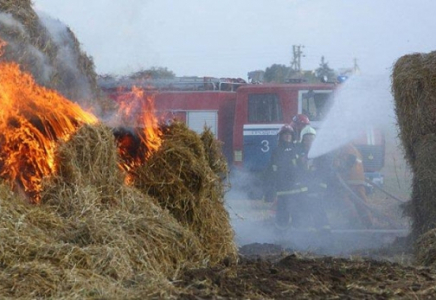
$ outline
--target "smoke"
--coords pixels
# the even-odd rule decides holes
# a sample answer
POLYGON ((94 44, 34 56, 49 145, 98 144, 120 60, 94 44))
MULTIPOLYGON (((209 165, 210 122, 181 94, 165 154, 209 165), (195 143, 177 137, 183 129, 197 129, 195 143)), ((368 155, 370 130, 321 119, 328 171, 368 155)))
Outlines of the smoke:
POLYGON ((53 70, 48 62, 48 57, 42 52, 30 43, 30 37, 24 25, 17 20, 9 13, 0 13, 1 32, 2 37, 8 44, 11 49, 10 53, 4 53, 4 58, 17 61, 17 62, 26 66, 35 76, 41 83, 48 82, 53 72, 53 70))
POLYGON ((263 196, 259 188, 261 183, 255 174, 241 170, 233 169, 230 176, 231 189, 225 194, 226 205, 230 218, 232 226, 235 232, 235 240, 238 246, 242 246, 246 244, 255 243, 275 243, 275 237, 271 230, 272 228, 269 219, 272 216, 274 208, 272 204, 259 201, 263 196))
MULTIPOLYGON (((291 225, 286 229, 278 228, 275 224, 275 216, 277 212, 277 202, 267 203, 260 198, 253 199, 248 187, 243 182, 248 183, 252 176, 246 173, 237 173, 232 178, 232 188, 226 195, 226 207, 229 213, 232 227, 235 233, 235 241, 238 247, 257 243, 262 244, 272 244, 279 245, 288 251, 308 252, 320 255, 346 256, 360 250, 376 249, 387 246, 398 237, 405 236, 408 232, 407 228, 401 227, 399 229, 382 227, 378 230, 367 230, 357 225, 358 221, 353 216, 348 207, 333 199, 324 199, 326 203, 325 210, 331 226, 331 231, 325 231, 315 228, 309 220, 306 226, 295 228, 291 225)), ((307 220, 314 212, 309 210, 301 213, 307 220)), ((306 209, 301 204, 301 210, 306 209)))
POLYGON ((73 84, 77 87, 75 98, 80 101, 80 100, 89 99, 92 95, 91 87, 87 77, 84 75, 83 71, 79 69, 80 64, 79 60, 80 50, 76 45, 76 42, 72 32, 64 23, 51 17, 43 12, 37 11, 40 20, 42 24, 47 30, 57 47, 56 60, 58 63, 58 72, 60 76, 64 77, 64 81, 73 84))
POLYGON ((328 114, 318 130, 317 136, 312 146, 309 157, 314 158, 336 149, 355 139, 364 133, 369 129, 376 128, 383 130, 392 130, 395 123, 395 115, 392 96, 390 90, 390 76, 387 74, 363 76, 365 75, 351 77, 342 85, 337 90, 334 95, 334 102, 328 114))
POLYGON ((25 30, 24 26, 14 18, 11 14, 7 13, 0 13, 0 22, 1 22, 3 26, 5 26, 9 27, 9 30, 15 30, 19 32, 21 34, 25 34, 26 31, 25 30))

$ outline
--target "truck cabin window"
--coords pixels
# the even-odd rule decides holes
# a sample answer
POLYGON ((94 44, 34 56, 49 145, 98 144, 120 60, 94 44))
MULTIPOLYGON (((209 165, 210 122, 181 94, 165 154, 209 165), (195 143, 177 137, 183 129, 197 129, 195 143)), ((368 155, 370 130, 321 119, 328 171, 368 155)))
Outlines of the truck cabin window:
POLYGON ((248 121, 251 123, 267 122, 268 123, 282 122, 282 113, 280 105, 278 96, 275 94, 249 94, 248 97, 248 121))
POLYGON ((302 113, 308 116, 309 120, 314 121, 319 121, 323 120, 325 116, 328 112, 331 106, 332 102, 332 92, 315 92, 310 90, 309 92, 303 93, 302 102, 302 113))

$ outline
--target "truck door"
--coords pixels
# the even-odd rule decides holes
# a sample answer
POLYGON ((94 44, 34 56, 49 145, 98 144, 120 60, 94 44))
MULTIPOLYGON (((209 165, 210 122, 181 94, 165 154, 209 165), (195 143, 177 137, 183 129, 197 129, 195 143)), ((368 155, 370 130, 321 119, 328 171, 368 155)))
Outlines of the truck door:
POLYGON ((277 134, 279 129, 282 125, 283 120, 282 111, 280 104, 278 94, 269 93, 267 94, 248 94, 248 124, 244 124, 243 129, 243 164, 245 168, 251 171, 260 171, 266 168, 270 160, 271 152, 277 145, 277 134))
POLYGON ((188 127, 194 131, 200 133, 204 131, 204 127, 205 125, 210 128, 212 133, 216 136, 218 135, 218 125, 217 127, 218 111, 187 111, 186 118, 186 122, 188 127))

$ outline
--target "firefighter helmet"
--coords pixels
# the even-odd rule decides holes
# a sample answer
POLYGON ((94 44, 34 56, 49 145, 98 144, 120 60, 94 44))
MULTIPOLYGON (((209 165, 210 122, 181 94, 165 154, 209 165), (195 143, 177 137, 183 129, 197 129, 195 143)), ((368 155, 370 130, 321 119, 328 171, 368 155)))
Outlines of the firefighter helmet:
POLYGON ((305 114, 298 114, 294 116, 292 120, 295 124, 308 125, 310 124, 310 120, 309 119, 305 114))
POLYGON ((278 133, 279 136, 287 132, 287 133, 294 134, 294 130, 292 126, 290 124, 286 124, 284 125, 280 128, 280 129, 278 133))

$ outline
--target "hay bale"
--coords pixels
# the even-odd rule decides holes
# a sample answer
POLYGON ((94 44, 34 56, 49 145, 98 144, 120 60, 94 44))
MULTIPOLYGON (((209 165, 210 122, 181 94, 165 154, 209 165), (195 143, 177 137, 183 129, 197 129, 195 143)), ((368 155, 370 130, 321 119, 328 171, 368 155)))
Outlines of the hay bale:
POLYGON ((400 133, 400 137, 405 150, 405 157, 413 172, 412 200, 405 207, 405 214, 411 217, 412 223, 412 240, 416 240, 421 235, 431 229, 436 228, 436 201, 434 201, 436 176, 436 158, 434 154, 436 147, 436 51, 428 54, 414 54, 401 57, 395 64, 392 76, 392 90, 395 101, 395 107, 400 133))
POLYGON ((209 260, 209 254, 202 250, 200 241, 189 229, 185 228, 166 211, 154 204, 154 200, 135 189, 124 185, 115 157, 117 152, 111 130, 102 125, 83 126, 69 141, 60 147, 58 155, 60 159, 59 175, 45 180, 41 205, 31 205, 13 193, 8 187, 0 185, 0 227, 2 231, 2 246, 0 250, 0 298, 34 299, 39 298, 90 298, 135 299, 155 297, 166 298, 177 291, 170 281, 176 278, 183 269, 204 267, 209 260))
POLYGON ((154 200, 134 189, 124 185, 123 176, 118 165, 117 150, 111 130, 102 124, 93 126, 84 126, 74 135, 73 139, 61 146, 59 150, 61 161, 59 177, 53 179, 47 185, 43 198, 47 205, 54 205, 56 212, 72 221, 70 231, 66 234, 60 234, 65 242, 72 242, 83 247, 96 244, 111 244, 122 252, 140 256, 135 257, 135 261, 147 260, 149 265, 141 267, 163 273, 170 277, 175 275, 170 273, 185 267, 185 265, 200 265, 203 261, 207 261, 208 257, 200 251, 199 240, 187 229, 183 227, 170 215, 154 204, 154 200), (144 250, 149 255, 148 259, 142 257, 144 250))
POLYGON ((231 227, 228 213, 224 206, 224 188, 221 176, 226 169, 219 160, 217 164, 213 159, 218 155, 210 138, 203 134, 203 141, 200 136, 188 128, 182 123, 176 122, 163 129, 163 141, 159 150, 151 156, 143 166, 136 170, 136 176, 133 184, 144 193, 152 196, 162 208, 167 210, 184 226, 190 229, 200 240, 202 249, 209 254, 212 264, 216 264, 226 258, 237 259, 237 249, 234 243, 234 233, 231 227), (211 147, 206 149, 204 145, 211 147))
POLYGON ((405 150, 406 159, 413 169, 416 156, 415 144, 426 134, 436 133, 436 52, 432 52, 428 54, 418 54, 406 55, 397 60, 394 66, 392 77, 392 90, 395 101, 395 110, 400 131, 400 137, 405 150))
POLYGON ((428 231, 417 239, 415 249, 415 253, 416 263, 420 265, 436 267, 436 228, 428 231))
POLYGON ((228 177, 229 171, 226 158, 223 154, 222 149, 222 142, 216 139, 215 135, 214 135, 209 127, 205 127, 203 132, 201 134, 200 138, 204 146, 206 159, 208 162, 211 169, 214 173, 218 175, 224 180, 228 177))
POLYGON ((85 125, 75 133, 73 140, 59 146, 57 155, 60 162, 57 172, 61 181, 65 184, 86 186, 90 185, 97 189, 97 191, 104 202, 116 202, 118 199, 113 199, 117 194, 119 189, 123 186, 124 176, 119 170, 119 159, 115 144, 115 139, 110 129, 101 123, 96 125, 85 125))
POLYGON ((405 214, 411 218, 412 222, 412 235, 418 237, 431 229, 436 228, 436 202, 433 197, 436 193, 436 171, 436 157, 434 154, 436 147, 436 134, 428 134, 421 137, 421 138, 415 145, 414 149, 416 157, 413 167, 414 175, 412 183, 412 200, 406 207, 405 214))

